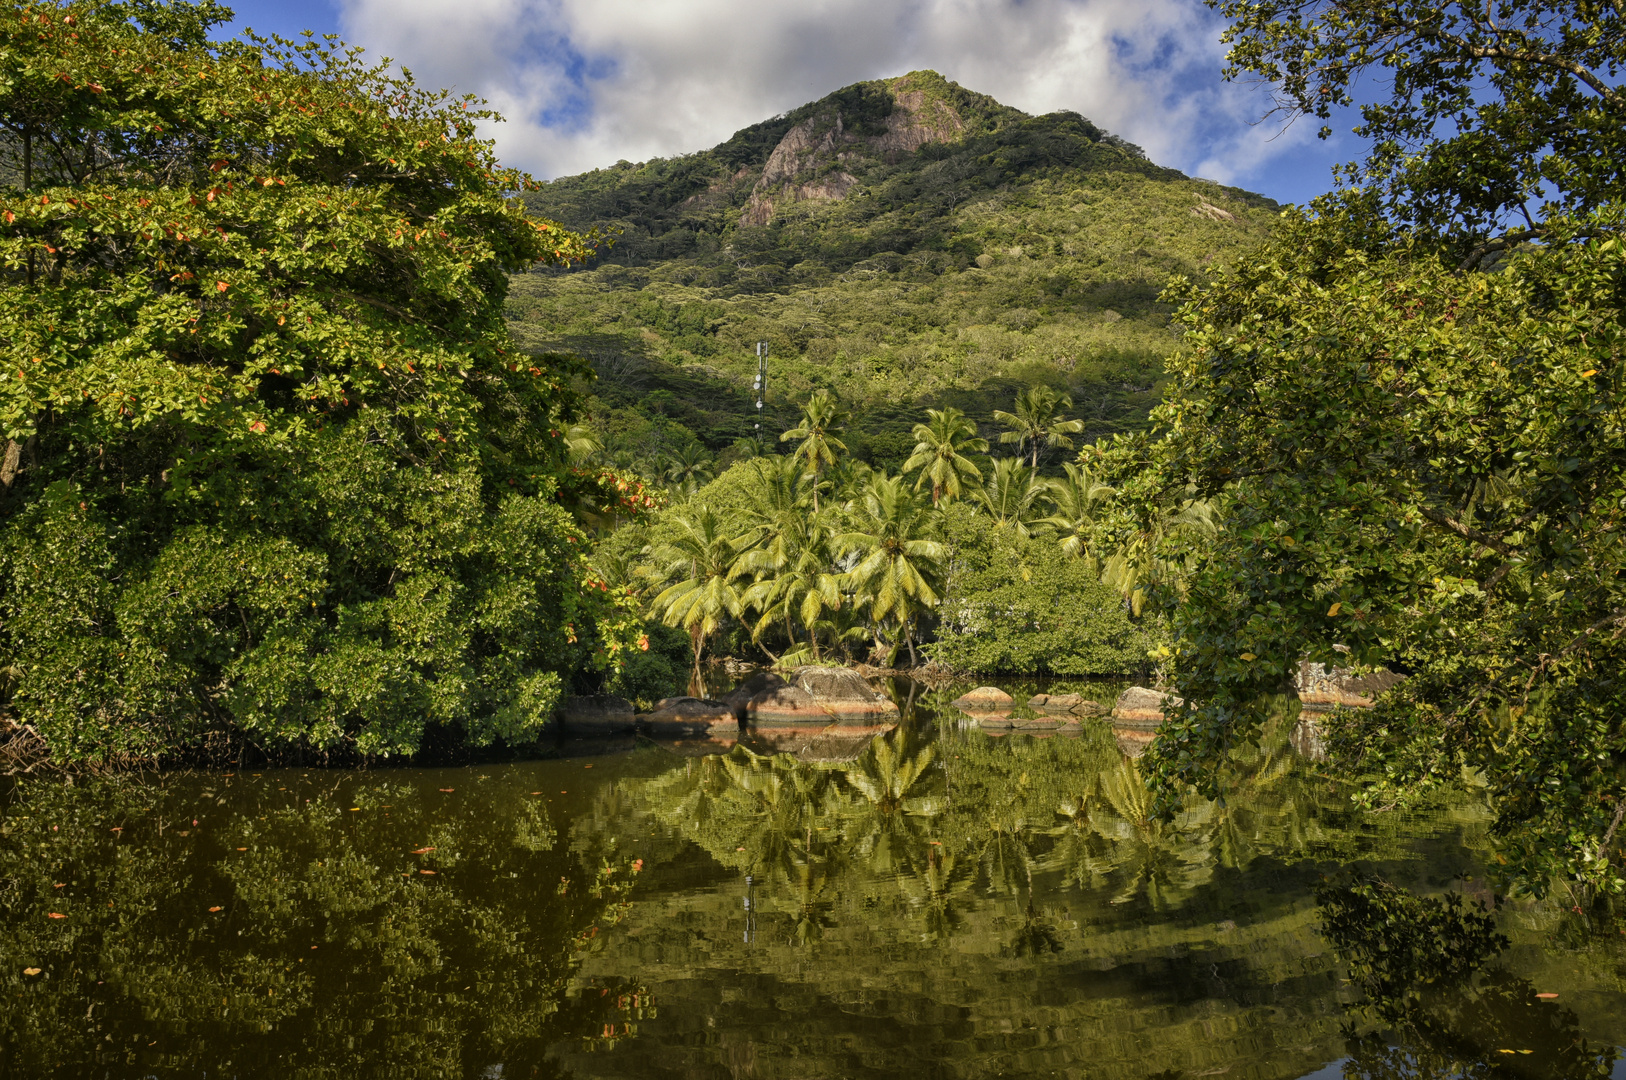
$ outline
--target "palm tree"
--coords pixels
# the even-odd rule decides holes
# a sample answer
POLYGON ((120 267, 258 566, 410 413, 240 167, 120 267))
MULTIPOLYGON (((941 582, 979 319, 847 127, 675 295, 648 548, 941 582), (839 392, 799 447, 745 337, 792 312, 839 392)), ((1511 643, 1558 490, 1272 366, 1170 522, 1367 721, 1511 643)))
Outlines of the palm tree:
POLYGON ((851 503, 860 500, 874 471, 873 467, 862 461, 851 457, 842 459, 829 471, 827 483, 832 495, 838 502, 851 503))
POLYGON ((1042 519, 1040 523, 1055 529, 1065 555, 1076 558, 1089 555, 1092 531, 1096 522, 1096 506, 1116 493, 1116 489, 1099 481, 1083 466, 1064 463, 1065 477, 1050 481, 1046 497, 1055 512, 1042 519))
POLYGON ((680 531, 676 538, 658 546, 652 553, 664 581, 675 581, 654 598, 653 607, 666 625, 685 628, 690 635, 694 665, 691 679, 702 697, 704 692, 701 664, 706 644, 720 627, 725 614, 740 615, 742 608, 741 592, 734 583, 738 573, 734 565, 740 544, 724 534, 721 520, 709 506, 702 505, 691 515, 673 515, 680 531))
POLYGON ((917 441, 912 454, 902 467, 905 473, 921 468, 917 488, 930 482, 934 506, 945 495, 951 498, 961 495, 963 481, 981 479, 981 472, 965 454, 987 452, 987 441, 976 436, 976 425, 958 409, 951 407, 941 410, 928 409, 929 423, 915 425, 912 432, 917 441))
POLYGON ((604 447, 596 432, 590 424, 584 421, 571 424, 565 431, 563 436, 567 455, 572 464, 583 464, 602 452, 604 447))
POLYGON ((712 457, 700 443, 691 441, 680 446, 667 456, 664 476, 680 491, 691 493, 714 477, 712 457))
POLYGON ((1169 551, 1169 541, 1188 540, 1213 535, 1218 531, 1217 508, 1212 501, 1193 498, 1188 490, 1186 498, 1151 507, 1142 520, 1139 527, 1105 562, 1102 569, 1102 581, 1119 589, 1128 601, 1134 614, 1140 615, 1150 586, 1161 581, 1173 581, 1177 586, 1191 559, 1191 554, 1180 555, 1169 551))
POLYGON ((826 389, 815 392, 804 407, 802 418, 797 427, 782 433, 779 441, 801 440, 792 453, 793 459, 804 462, 807 470, 814 478, 813 499, 814 511, 818 510, 818 483, 824 468, 835 464, 838 452, 845 452, 846 447, 839 437, 843 429, 839 425, 840 412, 838 400, 826 389))
POLYGON ((1048 492, 1049 486, 1037 476, 1036 470, 1019 458, 1008 458, 994 461, 991 473, 983 487, 974 492, 978 500, 994 520, 996 528, 1010 528, 1021 536, 1029 536, 1029 525, 1033 517, 1033 509, 1039 498, 1048 492))
POLYGON ((1008 428, 1000 437, 1001 443, 1017 443, 1019 454, 1023 445, 1031 447, 1031 466, 1036 469, 1041 447, 1071 448, 1074 442, 1068 437, 1084 431, 1083 421, 1063 419, 1059 415, 1072 407, 1072 398, 1043 384, 1018 392, 1012 412, 994 411, 994 419, 1008 428))
POLYGON ((735 573, 753 575, 757 580, 744 592, 744 603, 761 613, 752 633, 760 648, 760 634, 781 619, 793 650, 798 644, 791 617, 799 615, 807 629, 814 658, 820 657, 815 625, 824 610, 841 606, 840 576, 834 571, 829 532, 820 514, 807 512, 813 488, 810 477, 792 457, 754 463, 766 491, 763 504, 746 510, 755 525, 751 546, 738 557, 735 573))
POLYGON ((921 504, 901 478, 875 474, 863 498, 862 512, 869 530, 854 529, 835 538, 836 549, 844 554, 856 554, 860 560, 846 573, 846 579, 861 601, 867 603, 879 645, 879 625, 888 618, 894 619, 914 665, 918 662, 912 636, 912 624, 921 608, 935 605, 939 599, 933 583, 946 556, 946 547, 932 537, 936 523, 930 507, 921 504))

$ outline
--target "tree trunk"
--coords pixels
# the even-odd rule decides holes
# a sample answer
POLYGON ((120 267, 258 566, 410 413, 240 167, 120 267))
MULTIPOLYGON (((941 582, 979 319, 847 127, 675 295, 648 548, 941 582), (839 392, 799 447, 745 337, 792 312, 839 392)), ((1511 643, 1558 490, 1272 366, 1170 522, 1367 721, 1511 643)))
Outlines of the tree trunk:
POLYGON ((20 468, 21 460, 22 444, 14 440, 7 440, 3 458, 0 458, 0 485, 9 490, 20 468))
POLYGON ((912 617, 905 617, 902 625, 905 641, 907 645, 911 663, 911 669, 918 667, 918 660, 912 636, 912 617))
POLYGON ((701 689, 693 696, 704 697, 704 685, 701 670, 701 661, 704 645, 704 641, 700 626, 697 622, 690 630, 691 642, 693 654, 693 664, 691 682, 691 693, 696 686, 701 689))

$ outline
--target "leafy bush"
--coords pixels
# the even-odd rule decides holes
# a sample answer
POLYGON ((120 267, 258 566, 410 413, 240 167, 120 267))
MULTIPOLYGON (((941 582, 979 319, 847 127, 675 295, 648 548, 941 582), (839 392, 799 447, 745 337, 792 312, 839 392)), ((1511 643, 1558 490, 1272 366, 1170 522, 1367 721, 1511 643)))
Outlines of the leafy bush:
POLYGON ((1029 539, 1007 529, 992 529, 989 519, 955 505, 945 515, 952 551, 949 583, 939 609, 938 641, 927 649, 937 661, 955 669, 972 672, 1074 675, 1133 673, 1145 670, 1155 640, 1147 625, 1131 620, 1122 595, 1100 582, 1098 574, 1083 560, 1066 556, 1053 538, 1029 539))
POLYGON ((679 629, 652 620, 646 624, 648 650, 630 654, 620 669, 606 681, 605 692, 627 698, 641 712, 649 711, 654 703, 665 697, 679 695, 685 692, 688 678, 690 645, 687 636, 679 629))

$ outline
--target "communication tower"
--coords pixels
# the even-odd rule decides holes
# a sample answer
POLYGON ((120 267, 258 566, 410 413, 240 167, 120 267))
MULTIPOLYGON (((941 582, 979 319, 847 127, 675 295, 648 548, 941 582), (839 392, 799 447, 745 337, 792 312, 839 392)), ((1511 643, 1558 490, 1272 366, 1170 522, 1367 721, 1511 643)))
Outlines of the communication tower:
POLYGON ((766 362, 768 355, 768 344, 764 341, 760 341, 755 344, 758 361, 758 370, 753 383, 753 390, 755 394, 755 409, 754 436, 759 456, 764 453, 761 430, 766 389, 766 362))

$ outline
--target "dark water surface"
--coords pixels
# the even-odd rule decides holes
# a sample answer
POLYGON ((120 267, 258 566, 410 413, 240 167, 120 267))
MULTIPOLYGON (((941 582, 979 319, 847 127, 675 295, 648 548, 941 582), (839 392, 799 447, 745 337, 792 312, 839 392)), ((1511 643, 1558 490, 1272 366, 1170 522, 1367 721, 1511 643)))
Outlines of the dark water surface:
POLYGON ((565 742, 555 760, 449 769, 293 770, 28 780, 0 793, 0 1077, 1105 1077, 1626 1077, 1626 934, 1560 900, 1504 904, 1498 922, 1512 945, 1485 961, 1475 982, 1393 1022, 1347 1008, 1362 998, 1320 931, 1316 889, 1351 864, 1418 892, 1490 896, 1481 878, 1488 814, 1471 793, 1423 812, 1363 815, 1277 730, 1263 751, 1238 761, 1226 805, 1199 804, 1169 825, 1149 820, 1131 734, 1092 720, 1076 735, 993 734, 962 722, 945 704, 961 688, 917 693, 896 731, 836 729, 819 737, 761 732, 741 745, 565 742))

